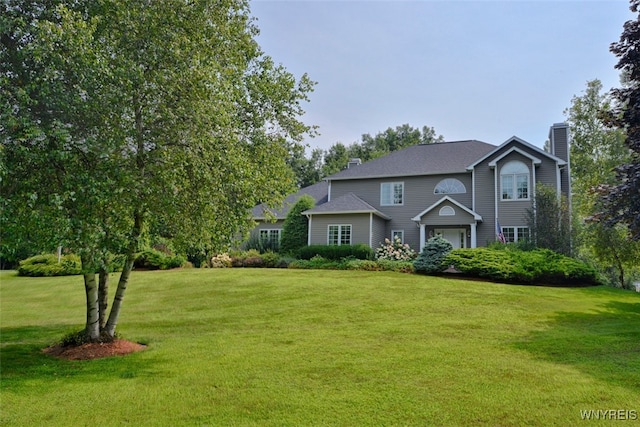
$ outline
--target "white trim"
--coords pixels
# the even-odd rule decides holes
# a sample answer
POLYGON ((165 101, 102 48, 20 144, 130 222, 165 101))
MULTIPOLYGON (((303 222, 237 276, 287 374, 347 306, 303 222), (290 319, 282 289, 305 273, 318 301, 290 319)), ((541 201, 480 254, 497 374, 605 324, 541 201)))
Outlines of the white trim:
POLYGON ((342 245, 341 240, 343 227, 349 227, 350 232, 349 233, 349 241, 348 245, 351 245, 353 241, 353 228, 352 224, 327 224, 327 240, 326 238, 327 245, 331 245, 330 240, 329 242, 330 236, 330 228, 333 227, 338 227, 338 241, 337 246, 338 246, 342 245))
POLYGON ((488 163, 489 167, 495 168, 497 165, 497 163, 510 154, 515 152, 523 156, 532 160, 535 165, 539 165, 543 162, 538 158, 529 154, 522 150, 516 147, 512 147, 512 148, 506 151, 502 154, 494 159, 494 160, 488 163))
POLYGON ((448 196, 444 196, 444 197, 426 209, 416 216, 412 218, 412 221, 417 221, 417 222, 421 221, 422 216, 423 216, 435 208, 443 202, 447 201, 453 204, 461 209, 468 214, 473 216, 474 220, 478 221, 482 221, 482 217, 462 204, 453 199, 448 196))
POLYGON ((391 230, 391 237, 392 243, 394 240, 394 234, 397 233, 398 233, 402 235, 401 239, 401 243, 404 244, 405 232, 405 230, 403 229, 393 229, 395 230, 391 230))
POLYGON ((387 206, 391 207, 396 206, 404 206, 405 198, 405 188, 404 181, 390 181, 386 182, 380 182, 380 206, 387 206), (394 188, 396 184, 401 184, 402 190, 402 203, 393 203, 394 197, 394 188), (385 200, 383 198, 383 186, 388 185, 390 186, 390 197, 391 203, 385 203, 385 200))
POLYGON ((372 247, 373 247, 372 242, 373 235, 372 237, 373 231, 373 214, 371 211, 370 215, 369 224, 369 246, 372 247))
POLYGON ((426 243, 426 224, 422 223, 419 224, 420 228, 420 247, 418 252, 421 252, 424 247, 426 243))
POLYGON ((308 240, 307 245, 309 246, 311 245, 312 227, 312 215, 310 214, 307 215, 308 221, 308 240))
MULTIPOLYGON (((509 144, 515 142, 519 143, 532 150, 537 153, 538 153, 555 161, 560 165, 566 164, 566 162, 558 157, 539 148, 515 136, 513 136, 507 140, 502 144, 484 156, 467 167, 467 170, 471 171, 477 166, 484 161, 489 158, 509 144)), ((529 158, 533 156, 528 155, 529 158)))
POLYGON ((470 247, 472 248, 476 248, 477 246, 477 222, 473 222, 475 223, 470 224, 470 247))
POLYGON ((535 181, 535 170, 534 159, 532 162, 531 171, 525 163, 519 160, 511 160, 500 166, 500 191, 499 196, 501 202, 526 201, 532 198, 531 190, 532 186, 532 173, 534 176, 534 183, 535 181), (526 177, 527 176, 527 198, 518 198, 518 176, 524 176, 524 173, 509 173, 503 174, 502 171, 506 166, 513 163, 519 163, 527 169, 526 177), (512 194, 513 198, 503 198, 504 191, 503 188, 503 176, 509 177, 512 182, 512 194))
POLYGON ((444 206, 439 209, 439 216, 455 216, 456 214, 455 209, 452 207, 448 205, 447 205, 445 206, 444 206))

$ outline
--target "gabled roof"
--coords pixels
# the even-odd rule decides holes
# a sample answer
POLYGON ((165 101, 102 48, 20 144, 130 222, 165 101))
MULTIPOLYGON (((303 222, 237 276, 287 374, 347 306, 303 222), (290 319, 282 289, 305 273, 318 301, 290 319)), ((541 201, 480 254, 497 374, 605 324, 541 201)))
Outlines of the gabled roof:
POLYGON ((483 221, 482 216, 478 214, 472 210, 468 208, 454 199, 453 199, 448 196, 445 196, 419 214, 412 218, 412 221, 420 221, 422 217, 428 213, 433 210, 446 201, 450 202, 459 208, 473 217, 477 221, 483 221))
POLYGON ((303 214, 308 215, 339 214, 353 214, 372 213, 386 220, 392 219, 357 196, 353 193, 348 193, 344 195, 323 204, 320 204, 313 208, 303 212, 303 214))
POLYGON ((467 167, 478 159, 495 150, 497 146, 476 140, 461 141, 415 145, 391 153, 383 157, 366 162, 360 165, 353 166, 324 179, 329 180, 338 180, 361 179, 402 176, 409 176, 432 175, 468 172, 467 167))
POLYGON ((303 188, 286 198, 282 208, 278 209, 271 209, 263 204, 254 207, 252 211, 252 215, 255 220, 264 220, 267 218, 266 211, 271 212, 276 219, 285 219, 289 211, 302 195, 309 195, 315 199, 317 205, 326 203, 328 199, 328 182, 324 181, 303 188))
MULTIPOLYGON (((521 144, 529 149, 533 150, 533 151, 549 158, 556 162, 560 166, 566 164, 566 161, 531 144, 515 136, 514 135, 502 144, 494 149, 493 151, 487 153, 483 156, 468 166, 467 170, 472 170, 476 166, 484 161, 502 149, 506 146, 514 142, 521 144)), ((531 158, 537 165, 541 160, 531 155, 525 154, 526 156, 531 158)), ((490 166, 495 166, 494 160, 490 166)), ((508 153, 504 153, 500 158, 507 154, 508 153)))

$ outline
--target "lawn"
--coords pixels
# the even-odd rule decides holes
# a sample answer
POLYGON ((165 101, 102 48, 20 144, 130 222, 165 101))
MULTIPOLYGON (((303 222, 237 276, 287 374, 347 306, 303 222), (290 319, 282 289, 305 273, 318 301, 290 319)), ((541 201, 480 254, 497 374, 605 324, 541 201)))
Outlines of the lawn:
POLYGON ((0 277, 1 381, 0 424, 21 426, 136 425, 178 426, 427 425, 475 426, 480 425, 581 425, 585 410, 595 417, 640 418, 640 294, 608 288, 562 288, 530 287, 382 272, 251 269, 194 269, 133 273, 118 329, 124 338, 148 344, 148 350, 127 356, 90 361, 62 361, 43 354, 41 349, 82 326, 85 314, 82 277, 21 278, 4 271, 0 277))

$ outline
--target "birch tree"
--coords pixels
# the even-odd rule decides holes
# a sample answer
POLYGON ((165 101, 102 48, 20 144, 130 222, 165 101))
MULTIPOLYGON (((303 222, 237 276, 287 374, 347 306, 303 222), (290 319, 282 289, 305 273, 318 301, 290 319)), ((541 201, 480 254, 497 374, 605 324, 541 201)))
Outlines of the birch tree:
POLYGON ((163 228, 179 248, 201 245, 220 248, 229 244, 233 236, 250 229, 250 209, 258 203, 277 205, 294 187, 294 178, 285 161, 292 147, 297 146, 310 128, 299 120, 313 84, 306 75, 296 78, 262 52, 255 40, 258 32, 246 1, 116 0, 39 2, 11 0, 3 3, 1 12, 0 91, 0 165, 3 241, 31 239, 51 248, 60 244, 81 255, 87 308, 85 334, 89 340, 113 339, 141 235, 150 226, 163 228), (96 271, 104 272, 111 253, 125 254, 126 259, 108 315, 106 306, 107 280, 96 281, 96 271))

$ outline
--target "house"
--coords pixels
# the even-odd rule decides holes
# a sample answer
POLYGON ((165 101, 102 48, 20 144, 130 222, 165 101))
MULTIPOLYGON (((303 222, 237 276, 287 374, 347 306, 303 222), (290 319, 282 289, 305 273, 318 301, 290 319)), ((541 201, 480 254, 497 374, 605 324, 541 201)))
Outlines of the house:
POLYGON ((316 205, 322 205, 328 201, 328 181, 322 181, 320 182, 303 188, 294 194, 288 196, 285 200, 283 206, 279 209, 271 209, 265 205, 261 204, 253 208, 252 213, 253 220, 257 221, 257 225, 252 231, 253 238, 258 238, 265 246, 270 247, 277 248, 281 237, 284 222, 291 208, 302 195, 309 195, 316 201, 316 205))
MULTIPOLYGON (((549 134, 550 149, 549 153, 515 136, 498 146, 474 140, 415 145, 368 162, 361 163, 355 159, 342 171, 324 179, 327 195, 317 198, 317 206, 304 212, 309 222, 308 244, 353 244, 364 243, 375 248, 387 239, 397 238, 419 251, 430 237, 440 235, 452 243, 454 248, 483 246, 496 240, 499 231, 509 243, 520 240, 529 236, 526 218, 526 211, 532 208, 536 185, 543 184, 554 187, 570 200, 569 136, 567 123, 552 125, 549 134)), ((271 230, 277 230, 276 222, 271 230)))

